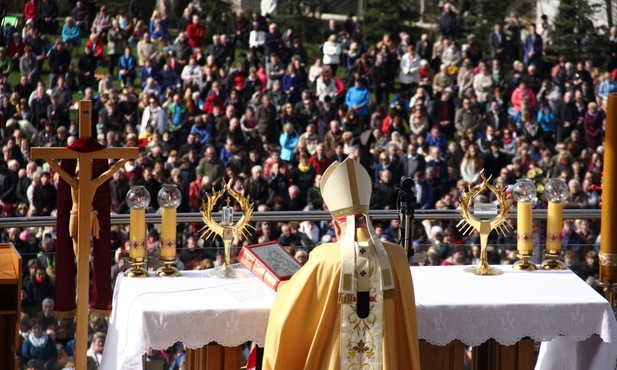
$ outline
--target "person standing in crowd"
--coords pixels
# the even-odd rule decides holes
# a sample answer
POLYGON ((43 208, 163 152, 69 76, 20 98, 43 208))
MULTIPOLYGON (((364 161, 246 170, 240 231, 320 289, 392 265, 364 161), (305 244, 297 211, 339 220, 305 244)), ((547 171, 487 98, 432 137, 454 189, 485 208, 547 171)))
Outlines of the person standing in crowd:
POLYGON ((438 30, 445 38, 450 39, 455 39, 457 36, 457 13, 453 11, 451 3, 445 3, 443 7, 443 11, 439 19, 438 26, 438 30))
POLYGON ((529 27, 529 31, 523 46, 525 68, 531 64, 539 68, 541 67, 543 45, 543 41, 541 36, 537 33, 535 24, 531 24, 529 27))

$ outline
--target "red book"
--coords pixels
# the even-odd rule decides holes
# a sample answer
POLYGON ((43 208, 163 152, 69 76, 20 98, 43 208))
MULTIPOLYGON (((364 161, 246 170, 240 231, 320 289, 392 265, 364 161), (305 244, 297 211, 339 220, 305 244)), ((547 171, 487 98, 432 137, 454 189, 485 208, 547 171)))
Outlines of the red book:
POLYGON ((283 281, 289 280, 293 274, 299 270, 301 266, 284 248, 275 241, 265 243, 252 245, 242 247, 238 255, 238 261, 266 284, 274 290, 277 291, 279 284, 283 281))

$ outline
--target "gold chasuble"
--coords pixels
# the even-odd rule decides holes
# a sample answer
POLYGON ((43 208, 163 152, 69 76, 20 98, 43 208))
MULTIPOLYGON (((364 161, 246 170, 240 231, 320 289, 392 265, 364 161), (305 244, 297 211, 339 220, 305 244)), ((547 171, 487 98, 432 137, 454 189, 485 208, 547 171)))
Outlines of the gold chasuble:
MULTIPOLYGON (((340 267, 340 248, 338 243, 328 243, 315 248, 311 253, 308 262, 285 284, 279 288, 270 314, 264 350, 263 370, 288 370, 303 369, 310 370, 335 369, 348 370, 341 367, 341 346, 342 328, 352 330, 355 324, 364 324, 359 321, 354 321, 354 314, 342 325, 342 313, 349 310, 354 304, 337 304, 340 267)), ((395 290, 383 292, 383 310, 381 326, 382 336, 375 339, 380 342, 383 367, 374 369, 416 370, 420 369, 415 302, 412 281, 405 250, 399 245, 384 243, 394 274, 395 290)), ((369 367, 348 367, 355 370, 373 369, 369 367)))
POLYGON ((288 282, 279 288, 270 314, 264 351, 263 369, 270 370, 305 369, 310 370, 335 369, 347 370, 420 369, 415 302, 412 280, 405 250, 398 245, 380 242, 370 222, 366 222, 371 191, 371 180, 365 169, 356 162, 349 159, 342 162, 335 162, 324 173, 321 185, 323 198, 335 220, 338 242, 323 244, 312 251, 307 262, 288 282))

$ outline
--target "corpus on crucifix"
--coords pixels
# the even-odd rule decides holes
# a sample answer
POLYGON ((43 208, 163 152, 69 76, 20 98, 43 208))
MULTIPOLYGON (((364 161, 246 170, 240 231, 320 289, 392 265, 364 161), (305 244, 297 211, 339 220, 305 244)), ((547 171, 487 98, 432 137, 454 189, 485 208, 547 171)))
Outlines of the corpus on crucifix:
MULTIPOLYGON (((138 148, 106 148, 91 138, 91 113, 92 101, 81 100, 79 104, 79 137, 72 146, 61 148, 31 148, 32 159, 45 159, 50 166, 70 187, 70 191, 72 203, 69 215, 68 232, 72 240, 74 255, 77 262, 77 285, 75 297, 77 322, 76 327, 76 342, 75 349, 76 369, 87 369, 87 362, 89 311, 90 254, 92 236, 99 239, 99 217, 109 217, 108 195, 106 203, 108 207, 96 211, 93 203, 98 188, 109 180, 112 175, 123 166, 126 161, 138 157, 138 148), (112 167, 105 168, 109 159, 119 159, 112 167), (55 160, 67 160, 59 165, 55 160)), ((66 227, 66 220, 61 215, 60 205, 58 207, 58 227, 66 227)), ((94 250, 93 270, 96 270, 96 259, 97 250, 94 250)), ((105 252, 109 260, 109 243, 105 252)), ((58 249, 63 248, 58 237, 58 249)), ((59 200, 62 201, 61 192, 59 188, 59 200)), ((104 273, 109 277, 109 269, 104 273)), ((66 276, 69 280, 75 277, 66 276)), ((57 286, 63 284, 57 281, 57 286)), ((96 244, 93 249, 97 249, 96 244)))

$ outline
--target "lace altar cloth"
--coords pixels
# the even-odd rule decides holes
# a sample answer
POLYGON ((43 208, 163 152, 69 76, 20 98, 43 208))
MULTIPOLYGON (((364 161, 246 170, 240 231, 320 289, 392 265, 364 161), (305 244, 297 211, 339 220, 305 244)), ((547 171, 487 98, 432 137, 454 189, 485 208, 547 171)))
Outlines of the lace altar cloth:
POLYGON ((505 273, 498 276, 479 276, 463 273, 463 267, 412 267, 417 310, 419 338, 436 345, 444 345, 457 338, 467 345, 476 346, 491 338, 503 345, 512 345, 526 336, 543 342, 535 370, 615 369, 617 354, 617 322, 608 302, 571 271, 547 271, 539 270, 531 272, 513 270, 510 265, 498 266, 505 273))
MULTIPOLYGON (((412 267, 417 308, 419 337, 435 345, 444 345, 457 338, 467 345, 479 345, 491 337, 505 345, 510 345, 525 337, 543 341, 536 370, 553 369, 607 369, 607 363, 614 364, 617 357, 617 323, 607 301, 570 271, 549 271, 521 272, 512 270, 511 266, 497 266, 505 272, 499 276, 477 276, 463 273, 461 266, 446 267, 412 267)), ((276 293, 240 265, 233 265, 239 272, 239 278, 225 279, 213 277, 212 270, 200 271, 182 271, 182 276, 177 278, 163 278, 151 276, 146 279, 119 277, 114 291, 113 309, 100 370, 142 370, 142 356, 149 347, 163 349, 182 341, 188 348, 199 348, 211 342, 216 342, 224 346, 237 346, 247 341, 254 341, 263 347, 270 308, 276 293)))

